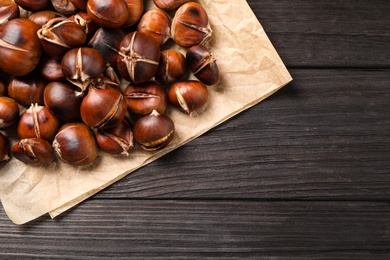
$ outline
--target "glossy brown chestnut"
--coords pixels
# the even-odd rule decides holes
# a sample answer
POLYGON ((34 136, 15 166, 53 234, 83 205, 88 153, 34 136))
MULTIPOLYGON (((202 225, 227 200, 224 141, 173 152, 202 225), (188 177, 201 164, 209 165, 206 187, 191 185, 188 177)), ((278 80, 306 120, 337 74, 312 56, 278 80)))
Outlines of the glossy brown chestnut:
POLYGON ((91 85, 88 90, 88 94, 84 98, 81 104, 80 109, 81 118, 86 125, 92 128, 109 128, 113 127, 117 125, 122 121, 125 116, 127 111, 127 107, 126 102, 123 96, 120 91, 111 88, 104 85, 91 85))
POLYGON ((78 10, 76 6, 69 0, 51 0, 51 3, 55 10, 59 13, 65 16, 70 16, 78 12, 78 10))
POLYGON ((54 137, 57 131, 60 126, 60 121, 48 108, 44 106, 40 106, 36 104, 32 104, 29 109, 28 109, 21 114, 20 119, 17 126, 17 134, 20 139, 31 138, 41 138, 49 141, 53 140, 54 137))
POLYGON ((99 27, 97 24, 93 22, 89 15, 85 12, 78 12, 78 13, 68 18, 73 21, 81 27, 83 28, 86 33, 87 37, 88 38, 92 37, 99 28, 99 27))
POLYGON ((174 123, 171 118, 163 114, 159 114, 155 109, 151 114, 140 118, 136 122, 133 128, 134 139, 140 144, 143 149, 152 151, 157 150, 163 148, 169 144, 172 140, 174 136, 175 128, 174 123))
POLYGON ((41 10, 42 10, 49 5, 50 1, 51 0, 14 0, 16 4, 17 4, 24 9, 30 11, 35 12, 41 10))
POLYGON ((128 18, 126 22, 124 23, 123 27, 129 27, 136 24, 140 19, 144 12, 144 5, 143 0, 125 0, 126 3, 128 8, 128 18))
POLYGON ((74 122, 81 121, 80 107, 83 97, 82 93, 76 90, 73 86, 60 82, 50 82, 46 87, 44 91, 44 103, 49 109, 57 117, 65 122, 74 122))
POLYGON ((138 85, 130 84, 124 89, 124 94, 129 111, 134 114, 142 116, 150 114, 153 110, 157 110, 161 115, 165 112, 167 106, 168 100, 167 95, 163 86, 154 81, 150 81, 138 85))
POLYGON ((180 45, 184 47, 189 47, 201 44, 209 40, 212 35, 212 31, 209 24, 208 16, 206 12, 203 7, 199 4, 194 2, 187 2, 182 5, 176 12, 172 21, 171 32, 172 37, 175 42, 180 45))
POLYGON ((34 22, 24 18, 15 18, 0 26, 0 69, 11 75, 18 76, 22 76, 28 74, 36 67, 39 62, 42 51, 42 48, 37 33, 39 26, 34 22))
POLYGON ((43 106, 43 93, 47 83, 39 74, 33 72, 23 76, 17 77, 13 77, 10 81, 8 85, 8 96, 16 100, 20 104, 24 106, 29 107, 32 103, 36 103, 43 106))
POLYGON ((83 92, 86 90, 92 78, 100 77, 106 69, 106 62, 102 55, 96 50, 92 48, 88 47, 81 47, 79 48, 75 48, 67 52, 64 56, 61 62, 61 68, 64 75, 67 80, 79 88, 83 92))
POLYGON ((24 163, 29 164, 37 164, 46 165, 50 163, 54 160, 54 151, 52 147, 49 142, 43 139, 39 138, 30 138, 26 139, 22 139, 12 147, 12 153, 14 157, 24 163))
POLYGON ((39 29, 37 33, 41 43, 44 49, 46 54, 58 60, 61 60, 63 56, 68 50, 81 46, 86 42, 87 36, 83 28, 81 27, 73 21, 63 17, 59 17, 50 20, 39 29))
POLYGON ((17 18, 19 18, 20 14, 18 5, 12 0, 0 0, 0 25, 1 25, 12 19, 17 18))
POLYGON ((47 10, 42 10, 44 11, 40 11, 32 13, 28 18, 30 20, 34 22, 41 27, 50 20, 54 18, 58 17, 58 14, 53 11, 47 10))
POLYGON ((133 32, 126 35, 121 42, 120 46, 120 50, 117 62, 117 65, 119 72, 122 76, 125 79, 136 84, 146 82, 153 78, 157 70, 160 54, 160 48, 159 44, 155 41, 149 35, 139 32, 133 32))
POLYGON ((5 96, 7 92, 7 88, 3 81, 0 81, 0 97, 3 96, 5 96))
POLYGON ((1 97, 0 98, 0 129, 3 129, 13 125, 18 121, 19 117, 19 107, 17 103, 14 99, 7 97, 3 96, 1 97))
POLYGON ((191 0, 153 0, 156 6, 161 9, 163 10, 170 11, 174 10, 181 6, 183 4, 191 0))
POLYGON ((99 147, 104 151, 110 154, 117 155, 128 155, 128 151, 133 147, 133 134, 131 129, 129 120, 125 117, 123 121, 115 127, 107 129, 99 129, 96 133, 96 139, 99 147))
POLYGON ((5 161, 10 159, 9 154, 9 141, 7 137, 5 137, 0 131, 0 162, 5 161))
POLYGON ((50 82, 53 81, 61 81, 65 80, 65 77, 62 72, 61 65, 61 61, 55 59, 49 56, 45 55, 41 60, 38 66, 38 70, 41 76, 45 79, 50 82))
POLYGON ((127 4, 125 0, 88 0, 87 5, 87 13, 95 23, 102 27, 111 28, 120 28, 125 24, 128 19, 129 14, 127 4))
POLYGON ((53 147, 56 153, 60 159, 69 164, 77 166, 83 166, 91 164, 96 160, 98 153, 98 148, 96 143, 95 138, 92 132, 85 124, 81 123, 65 123, 59 130, 53 141, 53 147))
POLYGON ((165 50, 161 52, 160 59, 158 68, 156 74, 156 79, 164 84, 169 84, 179 80, 185 76, 187 72, 187 68, 186 59, 184 55, 180 52, 175 50, 165 50))
POLYGON ((155 39, 161 47, 170 37, 170 21, 168 15, 163 11, 159 9, 151 9, 142 15, 141 19, 137 26, 137 31, 142 32, 149 35, 155 39))
POLYGON ((173 83, 169 88, 168 93, 169 101, 176 107, 189 114, 196 110, 200 108, 207 102, 208 98, 208 90, 206 86, 202 82, 198 81, 188 80, 190 81, 185 81, 173 83))
POLYGON ((86 11, 86 8, 88 0, 70 0, 71 3, 76 7, 81 10, 86 11))
POLYGON ((99 51, 99 52, 112 67, 116 67, 117 65, 118 54, 120 46, 121 40, 125 37, 126 33, 123 29, 117 28, 118 29, 104 28, 99 28, 96 32, 91 40, 89 41, 88 46, 93 48, 99 51))
POLYGON ((220 76, 219 69, 215 58, 211 52, 208 48, 202 45, 197 45, 192 47, 187 50, 186 57, 187 63, 190 69, 196 77, 206 85, 213 85, 219 82, 220 76))

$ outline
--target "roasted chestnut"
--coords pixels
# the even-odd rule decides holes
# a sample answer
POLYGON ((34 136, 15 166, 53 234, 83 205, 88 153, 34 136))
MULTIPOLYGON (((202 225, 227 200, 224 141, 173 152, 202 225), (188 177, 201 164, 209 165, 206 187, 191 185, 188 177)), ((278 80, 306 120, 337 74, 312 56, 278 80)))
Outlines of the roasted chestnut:
POLYGON ((123 29, 119 28, 115 29, 107 28, 99 28, 96 32, 91 40, 89 41, 88 46, 89 46, 99 51, 99 52, 112 67, 116 67, 117 65, 118 54, 120 46, 121 40, 125 37, 126 33, 123 29))
POLYGON ((128 151, 133 147, 133 136, 129 120, 125 117, 123 121, 115 127, 107 129, 99 129, 96 133, 96 139, 99 147, 104 151, 110 154, 117 155, 128 155, 128 151))
POLYGON ((186 59, 182 53, 178 51, 174 50, 165 50, 161 52, 160 59, 158 68, 155 76, 157 80, 165 84, 169 84, 179 80, 185 76, 187 72, 187 68, 186 59))
POLYGON ((163 86, 154 81, 150 81, 138 85, 130 84, 124 89, 124 94, 129 111, 134 114, 142 116, 150 114, 153 110, 157 110, 162 115, 165 111, 167 106, 168 100, 167 95, 163 86))
POLYGON ((0 129, 3 129, 13 125, 18 121, 19 117, 19 107, 17 103, 14 99, 7 97, 3 96, 1 97, 0 98, 0 129))
POLYGON ((39 74, 33 72, 23 76, 17 77, 13 77, 10 81, 8 85, 8 96, 16 100, 21 105, 29 107, 32 103, 36 103, 43 106, 43 93, 47 83, 39 74))
POLYGON ((160 46, 164 44, 170 37, 170 21, 168 15, 163 11, 159 9, 151 9, 142 15, 141 19, 137 26, 137 31, 142 32, 151 36, 158 42, 160 46))
POLYGON ((189 80, 190 81, 185 81, 173 83, 169 88, 168 93, 169 101, 176 107, 189 114, 196 110, 200 108, 207 102, 208 98, 208 89, 203 83, 199 81, 189 80))
POLYGON ((117 62, 118 69, 123 78, 136 84, 142 83, 148 81, 153 78, 157 70, 160 54, 160 46, 152 37, 146 34, 136 31, 126 35, 121 42, 120 46, 120 50, 117 62))
POLYGON ((160 149, 166 147, 172 140, 174 136, 175 128, 174 123, 171 118, 163 114, 159 114, 155 109, 152 113, 137 120, 133 128, 134 139, 140 144, 143 149, 151 151, 160 149))
POLYGON ((92 20, 89 15, 85 12, 78 12, 78 13, 68 18, 73 21, 81 27, 83 28, 86 33, 87 37, 88 38, 89 38, 95 34, 95 33, 99 28, 99 26, 95 23, 92 20))
POLYGON ((11 75, 18 76, 22 76, 32 72, 39 62, 42 51, 42 48, 37 33, 39 26, 34 22, 24 18, 15 18, 0 26, 0 69, 11 75))
POLYGON ((187 63, 190 69, 196 77, 206 85, 213 85, 219 82, 220 76, 219 69, 215 58, 212 53, 208 49, 208 48, 202 45, 197 45, 192 47, 187 50, 186 57, 187 63))
POLYGON ((30 20, 34 22, 41 27, 50 20, 59 16, 58 14, 53 11, 47 10, 42 10, 44 11, 40 11, 32 13, 28 18, 30 20))
POLYGON ((9 155, 9 142, 7 138, 0 132, 0 162, 11 159, 10 158, 9 155))
POLYGON ((26 139, 22 139, 12 147, 12 153, 15 158, 27 164, 37 164, 46 165, 50 163, 54 160, 54 151, 50 143, 46 140, 39 138, 30 138, 26 139))
POLYGON ((74 122, 72 123, 67 123, 62 126, 55 137, 52 145, 56 153, 60 159, 69 164, 77 166, 81 166, 88 165, 92 163, 96 160, 98 153, 98 148, 96 143, 95 138, 92 132, 85 124, 81 123, 74 122))
POLYGON ((20 16, 19 8, 17 4, 12 0, 1 0, 0 3, 0 25, 1 25, 12 19, 17 18, 20 16))
POLYGON ((82 47, 78 48, 75 48, 67 52, 64 56, 61 62, 61 68, 64 75, 67 80, 76 86, 80 88, 81 91, 85 91, 90 83, 91 79, 102 76, 102 75, 106 69, 106 62, 102 55, 96 50, 92 48, 88 47, 82 47))
POLYGON ((66 122, 72 122, 81 121, 80 108, 83 96, 81 92, 77 91, 74 87, 64 83, 60 82, 50 82, 46 87, 44 91, 44 103, 47 108, 60 119, 66 122))
POLYGON ((42 10, 47 6, 49 5, 50 1, 51 0, 14 0, 16 4, 17 4, 24 9, 30 11, 35 12, 41 10, 42 10))
POLYGON ((177 9, 179 7, 183 4, 191 0, 153 0, 155 5, 159 8, 163 10, 170 11, 177 9))
POLYGON ((59 17, 50 20, 39 29, 37 34, 40 40, 45 51, 45 53, 58 60, 61 60, 63 56, 68 50, 81 46, 86 42, 87 36, 83 28, 77 24, 75 22, 63 17, 59 17))
POLYGON ((61 65, 61 61, 55 59, 49 56, 45 55, 41 60, 38 66, 38 70, 41 76, 45 79, 49 81, 61 81, 65 80, 65 78, 62 72, 61 65))
POLYGON ((212 30, 209 24, 208 16, 206 12, 203 7, 199 4, 194 2, 187 2, 182 5, 176 12, 172 21, 171 30, 171 34, 174 41, 178 44, 184 47, 189 47, 201 44, 209 40, 212 35, 212 30))
POLYGON ((127 4, 125 0, 88 0, 87 5, 87 13, 95 23, 102 27, 113 28, 120 28, 125 24, 128 19, 129 15, 127 4))
POLYGON ((32 104, 29 109, 28 109, 21 114, 20 119, 17 126, 17 134, 21 139, 30 138, 41 138, 49 141, 53 140, 54 137, 57 131, 60 126, 60 121, 48 108, 44 106, 40 106, 36 104, 32 104))
POLYGON ((80 109, 81 118, 86 125, 92 128, 109 128, 113 127, 117 125, 122 121, 125 116, 127 111, 127 107, 126 102, 121 92, 115 89, 108 87, 104 84, 96 83, 98 84, 93 84, 94 82, 88 87, 88 93, 84 98, 81 104, 80 109))
POLYGON ((126 3, 128 8, 128 18, 126 22, 124 23, 123 27, 129 27, 137 23, 140 19, 144 11, 144 5, 143 0, 125 0, 126 3))
POLYGON ((70 16, 78 12, 78 10, 76 6, 69 0, 51 0, 52 5, 57 12, 61 14, 66 16, 70 16))

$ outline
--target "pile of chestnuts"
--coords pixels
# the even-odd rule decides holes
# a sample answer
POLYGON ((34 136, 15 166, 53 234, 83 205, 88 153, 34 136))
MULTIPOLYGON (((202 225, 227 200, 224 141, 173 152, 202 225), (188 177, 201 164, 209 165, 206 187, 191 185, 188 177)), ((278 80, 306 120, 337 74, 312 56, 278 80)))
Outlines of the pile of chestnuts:
POLYGON ((99 149, 113 155, 128 155, 135 142, 145 150, 153 151, 166 147, 174 137, 175 129, 174 121, 166 114, 167 107, 171 106, 189 115, 204 106, 208 99, 208 87, 219 82, 219 72, 216 61, 207 44, 213 33, 205 10, 199 3, 186 0, 154 0, 155 8, 146 11, 143 0, 0 0, 0 162, 14 158, 29 164, 47 165, 58 158, 67 163, 77 166, 90 165, 97 159, 99 149), (15 133, 18 139, 11 143, 10 136, 15 133))

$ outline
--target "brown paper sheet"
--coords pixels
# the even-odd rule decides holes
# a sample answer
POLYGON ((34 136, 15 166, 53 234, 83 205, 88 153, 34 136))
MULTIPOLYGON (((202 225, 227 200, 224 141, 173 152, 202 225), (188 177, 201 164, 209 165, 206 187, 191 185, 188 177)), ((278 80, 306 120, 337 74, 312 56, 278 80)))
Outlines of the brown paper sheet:
MULTIPOLYGON (((22 224, 48 213, 54 218, 89 197, 117 181, 137 169, 147 164, 178 147, 196 138, 217 125, 268 97, 292 80, 290 75, 268 38, 262 27, 245 0, 216 0, 210 1, 200 0, 199 2, 208 12, 211 26, 214 32, 210 47, 216 57, 222 77, 221 82, 217 85, 209 87, 209 100, 204 108, 190 117, 172 108, 168 109, 167 114, 171 116, 175 123, 176 129, 176 135, 171 144, 163 150, 151 153, 143 151, 136 146, 127 158, 114 157, 100 152, 97 163, 92 166, 78 168, 58 161, 46 167, 39 167, 26 165, 14 159, 6 163, 0 164, 0 196, 2 204, 9 218, 16 224, 22 224)), ((152 1, 148 0, 146 4, 147 8, 154 8, 152 1)))

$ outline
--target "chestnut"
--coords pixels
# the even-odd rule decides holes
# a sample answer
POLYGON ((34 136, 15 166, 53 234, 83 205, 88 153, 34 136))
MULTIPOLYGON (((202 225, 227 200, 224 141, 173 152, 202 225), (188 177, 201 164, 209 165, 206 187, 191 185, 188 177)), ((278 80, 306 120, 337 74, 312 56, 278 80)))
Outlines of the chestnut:
POLYGON ((22 139, 29 138, 41 138, 49 141, 53 140, 54 137, 57 131, 60 126, 60 122, 58 118, 45 106, 40 106, 36 104, 32 104, 29 109, 28 109, 21 114, 17 127, 17 133, 18 137, 22 139))
POLYGON ((2 96, 4 97, 0 97, 0 129, 3 129, 13 125, 18 121, 19 117, 19 107, 17 103, 14 99, 8 97, 2 96))
POLYGON ((170 37, 170 21, 168 15, 163 11, 159 9, 152 9, 143 14, 137 26, 137 31, 142 32, 151 36, 158 42, 161 47, 170 37))
POLYGON ((150 114, 153 110, 157 110, 162 115, 165 111, 167 106, 168 100, 167 95, 163 86, 154 81, 151 81, 137 85, 132 84, 128 84, 124 91, 124 95, 126 99, 127 106, 130 112, 134 114, 142 116, 150 114))
POLYGON ((86 41, 87 36, 83 28, 77 24, 75 22, 63 17, 58 17, 50 20, 39 29, 37 33, 46 54, 58 60, 61 60, 64 54, 70 49, 82 46, 86 41))
POLYGON ((51 0, 14 0, 16 4, 23 8, 23 9, 34 12, 41 10, 42 10, 49 5, 50 1, 51 0))
POLYGON ((1 0, 0 3, 0 25, 1 25, 12 19, 17 18, 20 16, 19 8, 17 4, 12 0, 1 0))
POLYGON ((42 52, 42 48, 37 33, 39 26, 35 23, 25 18, 15 18, 0 26, 0 69, 11 75, 18 76, 22 76, 32 72, 39 62, 42 52))
POLYGON ((81 118, 86 125, 92 128, 108 128, 113 127, 117 125, 122 121, 126 114, 127 110, 127 105, 125 100, 121 92, 115 89, 108 87, 104 84, 90 84, 87 95, 84 98, 81 104, 80 109, 81 118))
POLYGON ((175 50, 165 50, 161 52, 160 59, 158 68, 155 76, 157 80, 165 84, 169 84, 182 78, 186 75, 187 71, 187 67, 186 60, 185 56, 180 52, 175 50))
POLYGON ((64 56, 61 62, 61 68, 64 75, 67 80, 79 88, 83 92, 86 90, 92 78, 100 77, 104 72, 106 68, 106 62, 102 55, 96 50, 92 48, 88 47, 80 47, 68 51, 64 56))
POLYGON ((5 96, 7 92, 7 88, 4 82, 0 80, 0 97, 3 96, 5 96))
POLYGON ((163 10, 170 11, 174 10, 181 6, 183 4, 191 0, 153 0, 154 4, 159 8, 163 10))
POLYGON ((0 132, 0 162, 11 159, 10 158, 9 155, 9 142, 7 138, 0 132))
POLYGON ((120 46, 121 40, 125 37, 126 33, 123 29, 119 28, 115 29, 109 28, 104 28, 100 27, 95 33, 91 40, 89 41, 88 46, 93 48, 99 51, 99 52, 112 67, 116 67, 117 65, 118 54, 120 46))
POLYGON ((146 82, 153 78, 157 70, 160 54, 160 46, 152 37, 144 33, 135 31, 126 35, 121 42, 120 46, 120 50, 117 62, 117 67, 123 78, 135 84, 146 82))
POLYGON ((175 128, 174 123, 171 118, 164 114, 159 114, 155 109, 152 113, 137 120, 134 125, 133 130, 134 139, 140 144, 142 148, 146 150, 151 151, 157 150, 163 148, 169 144, 172 140, 174 136, 175 128))
POLYGON ((208 49, 208 48, 202 45, 197 45, 188 49, 186 55, 186 60, 188 65, 190 69, 196 77, 206 85, 213 85, 219 82, 220 76, 219 69, 215 59, 213 55, 208 49))
POLYGON ((78 12, 78 10, 76 6, 69 0, 51 0, 51 3, 55 10, 59 13, 66 16, 70 16, 78 12))
POLYGON ((110 154, 117 155, 128 155, 128 151, 133 147, 133 134, 131 129, 129 120, 125 117, 120 124, 112 128, 106 129, 99 129, 96 133, 96 139, 99 147, 104 151, 110 154))
POLYGON ((38 66, 38 71, 43 78, 49 81, 61 81, 65 80, 65 77, 62 72, 61 65, 61 61, 55 59, 49 56, 45 55, 41 60, 38 66))
POLYGON ((20 104, 27 107, 31 105, 32 103, 36 103, 43 106, 43 93, 47 83, 39 74, 33 72, 23 76, 18 77, 14 77, 9 81, 8 88, 8 96, 16 100, 20 104))
POLYGON ((55 115, 60 119, 66 122, 72 122, 81 121, 80 108, 83 97, 82 93, 76 90, 74 87, 62 82, 50 82, 46 87, 44 91, 44 103, 47 108, 55 115))
POLYGON ((87 5, 87 13, 95 23, 102 27, 111 28, 120 28, 125 24, 128 19, 129 15, 127 4, 125 0, 88 0, 87 5))
POLYGON ((77 166, 83 166, 91 164, 96 160, 98 153, 98 148, 95 139, 94 135, 90 129, 85 124, 77 122, 73 122, 64 124, 59 130, 55 137, 52 145, 55 152, 61 160, 69 164, 77 166))
POLYGON ((24 163, 29 164, 37 164, 46 165, 50 163, 54 160, 54 151, 50 143, 46 140, 39 138, 29 138, 27 139, 22 139, 12 147, 12 153, 14 157, 24 163))
POLYGON ((41 27, 50 20, 54 18, 58 17, 58 14, 53 11, 47 10, 43 10, 41 11, 35 12, 31 14, 28 18, 30 20, 34 22, 41 27))
POLYGON ((99 28, 99 26, 95 23, 92 20, 86 12, 78 12, 78 13, 68 18, 73 21, 81 27, 83 28, 86 33, 87 37, 88 38, 89 38, 95 34, 95 33, 99 28))
POLYGON ((128 14, 128 18, 126 22, 124 23, 123 27, 129 27, 135 25, 140 19, 144 12, 144 5, 143 0, 125 0, 126 4, 127 4, 128 14))
POLYGON ((199 81, 189 80, 190 81, 185 81, 173 83, 169 88, 168 93, 169 101, 176 107, 189 114, 196 110, 200 108, 207 102, 208 98, 208 89, 203 83, 199 81))
POLYGON ((176 12, 172 21, 171 30, 171 34, 174 41, 181 46, 185 47, 189 47, 201 44, 209 40, 212 35, 212 31, 209 24, 208 16, 206 12, 203 7, 199 4, 194 2, 187 2, 182 5, 176 12))
POLYGON ((86 11, 86 8, 88 0, 70 0, 71 3, 77 8, 83 11, 86 11))

